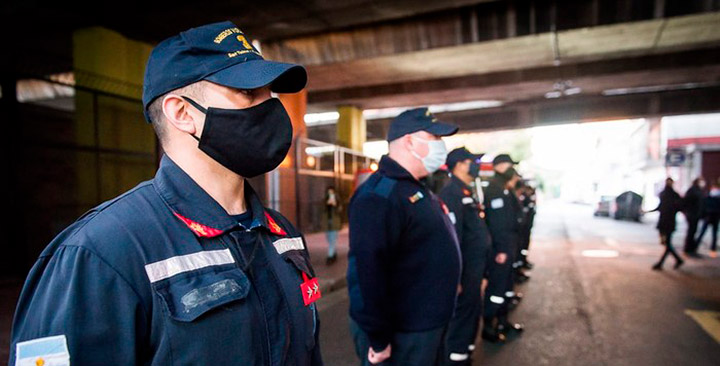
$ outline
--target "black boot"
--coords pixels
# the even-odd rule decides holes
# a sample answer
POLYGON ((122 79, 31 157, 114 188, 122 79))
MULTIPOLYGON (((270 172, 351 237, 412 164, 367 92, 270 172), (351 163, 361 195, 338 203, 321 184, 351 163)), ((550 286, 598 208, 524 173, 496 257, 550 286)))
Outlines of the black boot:
POLYGON ((524 325, 521 323, 515 323, 507 322, 507 321, 498 325, 498 331, 502 334, 507 334, 512 331, 515 332, 520 333, 524 331, 524 325))
POLYGON ((506 339, 505 335, 499 332, 495 324, 494 319, 490 318, 485 318, 483 328, 481 334, 482 339, 491 343, 504 343, 506 339))

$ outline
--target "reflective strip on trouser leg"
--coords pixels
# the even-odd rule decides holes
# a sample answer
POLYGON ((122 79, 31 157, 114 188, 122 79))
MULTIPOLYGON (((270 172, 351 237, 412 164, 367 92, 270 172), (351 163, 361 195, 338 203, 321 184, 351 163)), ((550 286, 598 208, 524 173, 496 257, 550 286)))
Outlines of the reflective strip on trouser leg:
POLYGON ((489 299, 490 299, 490 301, 496 304, 502 304, 506 301, 505 300, 503 297, 491 295, 489 299))
POLYGON ((449 358, 452 361, 463 361, 467 360, 469 356, 467 353, 463 354, 455 353, 450 353, 449 358))

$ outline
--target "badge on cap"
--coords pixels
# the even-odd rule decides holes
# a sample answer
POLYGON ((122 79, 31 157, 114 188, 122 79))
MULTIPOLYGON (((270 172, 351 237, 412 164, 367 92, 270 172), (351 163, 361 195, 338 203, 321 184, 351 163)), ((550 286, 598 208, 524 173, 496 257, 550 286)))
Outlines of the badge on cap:
POLYGON ((305 306, 308 306, 316 301, 321 298, 321 294, 317 278, 310 279, 305 272, 302 272, 303 282, 300 286, 305 306))
POLYGON ((414 204, 423 198, 425 197, 421 191, 417 191, 416 193, 408 198, 410 202, 414 204))

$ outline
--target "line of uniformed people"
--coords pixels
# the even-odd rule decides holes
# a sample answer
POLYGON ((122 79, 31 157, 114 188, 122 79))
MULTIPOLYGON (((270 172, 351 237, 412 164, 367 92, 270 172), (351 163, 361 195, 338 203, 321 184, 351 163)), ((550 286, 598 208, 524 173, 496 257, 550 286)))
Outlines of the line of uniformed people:
POLYGON ((514 290, 515 284, 529 279, 524 270, 533 267, 527 260, 535 203, 534 189, 524 184, 513 167, 516 163, 506 154, 497 155, 493 161, 494 175, 483 191, 480 177, 480 157, 461 147, 448 153, 441 138, 458 132, 456 126, 438 121, 427 108, 418 108, 401 113, 391 122, 388 133, 389 153, 381 159, 378 171, 356 190, 349 205, 350 239, 348 286, 350 297, 351 330, 361 364, 404 365, 470 365, 478 333, 488 342, 504 342, 511 333, 518 334, 523 331, 523 324, 511 322, 508 317, 511 307, 518 304, 522 296, 514 290), (447 173, 438 170, 443 165, 447 165, 447 173), (449 178, 445 184, 441 184, 443 175, 449 178))

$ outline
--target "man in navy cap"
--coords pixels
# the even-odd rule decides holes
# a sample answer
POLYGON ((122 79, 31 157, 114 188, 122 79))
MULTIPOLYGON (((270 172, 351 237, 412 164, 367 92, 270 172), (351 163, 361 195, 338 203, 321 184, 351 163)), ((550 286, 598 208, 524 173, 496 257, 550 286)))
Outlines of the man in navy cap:
POLYGON ((143 94, 144 112, 156 131, 165 154, 155 178, 89 211, 52 241, 33 267, 23 289, 14 321, 9 365, 152 365, 322 365, 318 343, 319 322, 314 302, 320 296, 303 237, 280 213, 264 208, 246 179, 273 170, 284 158, 291 143, 292 125, 281 103, 269 93, 299 92, 306 85, 307 75, 302 66, 265 61, 239 28, 228 21, 190 29, 160 43, 152 52, 147 64, 143 94))
POLYGON ((500 154, 494 158, 493 163, 495 174, 484 191, 486 214, 486 221, 491 235, 492 247, 492 254, 488 269, 488 284, 485 295, 484 324, 482 334, 483 339, 493 342, 504 341, 508 332, 524 330, 522 324, 508 322, 509 302, 517 298, 513 290, 513 264, 515 260, 514 256, 519 242, 519 234, 521 214, 520 204, 512 190, 512 186, 517 180, 517 174, 513 166, 516 162, 511 159, 508 154, 500 154))
POLYGON ((480 202, 473 195, 473 185, 479 172, 479 156, 471 153, 463 146, 450 152, 447 158, 447 167, 450 172, 450 180, 438 195, 446 203, 449 210, 449 216, 454 225, 460 245, 462 256, 461 288, 454 314, 446 334, 442 365, 471 365, 470 355, 473 350, 482 311, 483 298, 481 289, 491 246, 489 233, 484 220, 480 202))
POLYGON ((453 313, 460 275, 460 254, 454 228, 447 214, 447 208, 419 179, 434 172, 445 163, 447 152, 441 137, 455 134, 458 127, 437 121, 427 108, 417 108, 402 113, 393 120, 388 131, 389 154, 381 158, 378 171, 357 189, 349 204, 350 242, 348 273, 351 325, 357 353, 364 365, 384 362, 383 365, 423 366, 432 365, 436 362, 446 327, 453 313))

